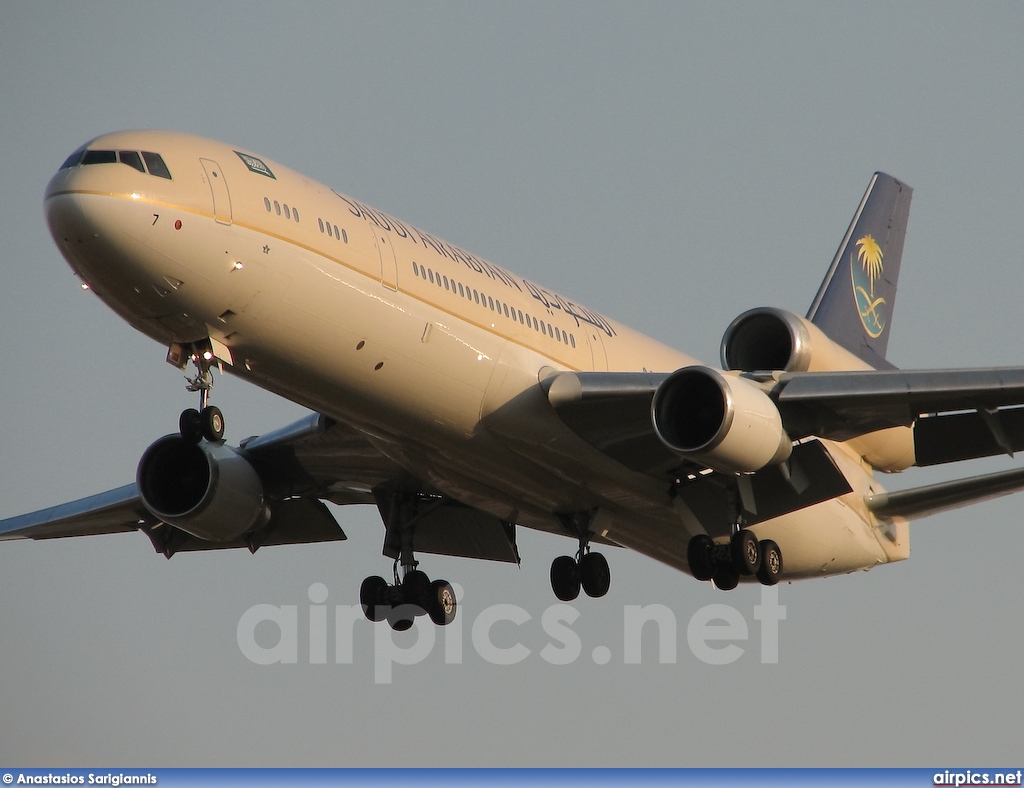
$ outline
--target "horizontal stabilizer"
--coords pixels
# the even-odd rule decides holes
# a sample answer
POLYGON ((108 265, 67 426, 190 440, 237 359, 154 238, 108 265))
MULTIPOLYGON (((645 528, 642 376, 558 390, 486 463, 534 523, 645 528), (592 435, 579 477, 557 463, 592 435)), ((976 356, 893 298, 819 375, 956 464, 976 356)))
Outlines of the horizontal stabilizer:
POLYGON ((898 517, 910 520, 959 508, 978 502, 996 498, 1024 489, 1024 468, 1006 471, 929 485, 901 491, 880 493, 866 498, 867 507, 880 519, 886 520, 898 517))

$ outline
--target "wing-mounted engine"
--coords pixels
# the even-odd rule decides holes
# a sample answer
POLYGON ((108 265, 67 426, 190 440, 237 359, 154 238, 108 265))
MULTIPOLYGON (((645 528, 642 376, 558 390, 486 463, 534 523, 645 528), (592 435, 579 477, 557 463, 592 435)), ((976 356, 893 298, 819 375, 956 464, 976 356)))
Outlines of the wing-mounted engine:
POLYGON ((655 432, 664 444, 681 456, 725 473, 751 473, 767 466, 780 464, 789 458, 793 443, 784 430, 780 413, 774 402, 755 383, 701 366, 681 368, 667 377, 656 389, 652 403, 652 418, 655 432))
POLYGON ((871 368, 867 363, 829 338, 812 322, 782 309, 762 307, 744 312, 732 322, 724 334, 721 345, 721 361, 724 369, 746 372, 783 370, 789 372, 862 370, 871 368))
POLYGON ((267 523, 270 513, 259 476, 251 464, 234 449, 221 442, 190 443, 178 435, 168 435, 156 441, 144 453, 137 470, 137 486, 142 503, 158 519, 198 538, 213 542, 228 542, 267 523))

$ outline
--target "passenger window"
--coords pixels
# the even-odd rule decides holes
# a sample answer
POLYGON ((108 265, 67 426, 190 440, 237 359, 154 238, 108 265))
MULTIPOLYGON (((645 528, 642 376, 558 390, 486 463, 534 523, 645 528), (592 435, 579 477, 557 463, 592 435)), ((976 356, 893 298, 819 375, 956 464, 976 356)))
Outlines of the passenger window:
POLYGON ((87 165, 109 163, 115 163, 117 159, 115 151, 109 150, 87 150, 82 159, 82 164, 87 165))
MULTIPOLYGON (((265 208, 267 212, 271 212, 272 210, 272 206, 269 198, 265 197, 264 200, 265 208)), ((321 231, 322 229, 322 223, 321 225, 321 231)))
POLYGON ((135 151, 119 151, 119 159, 121 163, 125 164, 145 174, 145 170, 139 153, 135 151))
MULTIPOLYGON (((325 232, 324 222, 323 222, 322 218, 318 218, 318 222, 319 228, 321 233, 325 232)), ((268 211, 269 209, 269 200, 268 202, 268 211)))
POLYGON ((292 208, 293 216, 294 221, 299 222, 300 220, 299 216, 299 212, 297 208, 292 208))
POLYGON ((286 203, 285 205, 284 203, 283 208, 285 218, 290 219, 291 215, 289 207, 286 203))
POLYGON ((150 174, 159 177, 171 180, 171 175, 161 156, 157 153, 143 151, 142 156, 145 162, 147 168, 150 174))
POLYGON ((332 225, 328 222, 326 225, 326 230, 327 234, 331 237, 333 237, 332 229, 332 225))

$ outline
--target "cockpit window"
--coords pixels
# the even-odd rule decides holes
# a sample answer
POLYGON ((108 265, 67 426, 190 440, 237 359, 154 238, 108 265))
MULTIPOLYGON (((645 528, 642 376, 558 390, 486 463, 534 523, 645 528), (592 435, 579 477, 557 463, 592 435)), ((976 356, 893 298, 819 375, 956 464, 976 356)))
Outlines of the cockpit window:
POLYGON ((141 157, 137 151, 119 151, 118 155, 121 163, 126 164, 141 172, 145 172, 141 157))
POLYGON ((111 163, 115 163, 117 160, 116 152, 112 150, 87 150, 84 155, 80 164, 87 165, 111 163))
POLYGON ((84 145, 72 153, 63 163, 60 168, 61 170, 73 167, 79 164, 86 150, 84 145))
POLYGON ((145 161, 149 173, 156 176, 170 180, 171 175, 161 156, 157 153, 143 151, 142 156, 145 161))

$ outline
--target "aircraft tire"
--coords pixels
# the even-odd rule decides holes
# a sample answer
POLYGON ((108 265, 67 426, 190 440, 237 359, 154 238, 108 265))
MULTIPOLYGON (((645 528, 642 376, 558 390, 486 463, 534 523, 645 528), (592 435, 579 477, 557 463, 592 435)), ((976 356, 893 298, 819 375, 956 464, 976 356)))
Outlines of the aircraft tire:
POLYGON ((551 563, 550 578, 552 589, 559 600, 567 602, 577 598, 581 587, 579 567, 575 559, 569 556, 559 556, 551 563))
POLYGON ((579 578, 583 591, 592 598, 598 598, 606 595, 610 587, 610 569, 606 558, 600 553, 589 552, 583 555, 579 562, 579 578))
POLYGON ((225 422, 224 417, 220 409, 214 406, 207 406, 200 414, 202 435, 210 442, 216 442, 222 440, 225 432, 225 422))
POLYGON ((414 570, 405 575, 402 584, 402 601, 415 609, 417 615, 425 615, 430 608, 431 602, 431 582, 425 572, 414 570))
POLYGON ((687 549, 687 558, 691 573, 695 579, 702 581, 712 580, 713 568, 711 555, 714 544, 713 540, 706 534, 698 534, 689 541, 687 549))
POLYGON ((753 575, 758 571, 761 562, 760 547, 756 536, 748 529, 741 529, 733 535, 730 541, 730 552, 733 564, 741 575, 753 575))
POLYGON ((449 624, 455 619, 458 605, 454 589, 446 580, 435 580, 429 585, 430 601, 428 612, 433 623, 439 626, 445 626, 449 624))
POLYGON ((187 442, 191 444, 198 444, 201 440, 203 436, 203 422, 199 411, 190 408, 185 410, 180 414, 179 421, 179 432, 182 438, 187 442))
POLYGON ((387 587, 387 582, 381 577, 375 576, 365 578, 360 587, 360 603, 367 619, 373 622, 379 622, 384 620, 385 616, 382 603, 383 592, 387 587))
POLYGON ((413 626, 416 613, 415 605, 401 604, 399 605, 387 608, 386 615, 386 620, 392 630, 401 632, 409 629, 413 626))
POLYGON ((780 580, 783 569, 782 555, 777 543, 771 540, 764 540, 760 542, 761 556, 761 564, 756 574, 757 578, 763 585, 770 586, 776 585, 780 580))
POLYGON ((719 564, 715 567, 712 579, 716 587, 721 590, 727 591, 735 589, 738 586, 740 577, 738 570, 730 563, 719 564))

